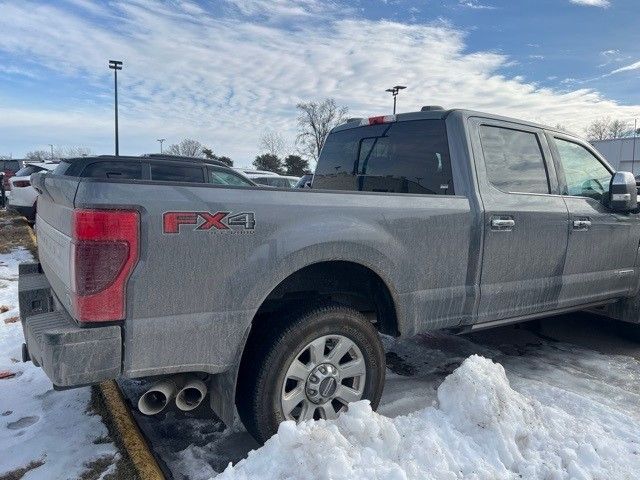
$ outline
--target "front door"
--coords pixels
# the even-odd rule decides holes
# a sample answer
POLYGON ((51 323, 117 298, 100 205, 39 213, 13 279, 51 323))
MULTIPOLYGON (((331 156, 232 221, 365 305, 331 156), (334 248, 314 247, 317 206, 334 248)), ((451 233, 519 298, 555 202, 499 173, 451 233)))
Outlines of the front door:
POLYGON ((638 214, 612 212, 606 205, 610 183, 613 171, 599 159, 596 153, 586 144, 562 135, 555 135, 549 138, 555 158, 562 190, 570 214, 570 231, 561 302, 567 306, 585 304, 622 296, 629 292, 637 276, 636 256, 640 237, 638 214))
POLYGON ((493 120, 474 119, 474 154, 479 187, 485 211, 483 257, 480 289, 481 293, 477 311, 478 323, 518 317, 558 308, 568 237, 568 212, 563 199, 559 194, 555 170, 546 138, 540 129, 493 120))

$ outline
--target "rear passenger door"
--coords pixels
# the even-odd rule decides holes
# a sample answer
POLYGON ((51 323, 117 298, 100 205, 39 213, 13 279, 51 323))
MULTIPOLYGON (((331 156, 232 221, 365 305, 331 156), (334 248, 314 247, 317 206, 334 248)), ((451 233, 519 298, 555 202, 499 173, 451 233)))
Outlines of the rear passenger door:
POLYGON ((613 170, 602 161, 588 144, 564 135, 555 134, 548 137, 555 157, 562 191, 570 216, 570 230, 562 300, 567 305, 578 305, 621 296, 629 292, 636 277, 636 256, 640 237, 637 214, 614 212, 606 206, 613 170))
POLYGON ((568 237, 568 214, 566 206, 559 193, 556 173, 546 138, 541 129, 503 121, 475 118, 470 120, 479 190, 484 207, 483 255, 479 303, 477 313, 479 322, 495 321, 527 315, 558 308, 568 237))

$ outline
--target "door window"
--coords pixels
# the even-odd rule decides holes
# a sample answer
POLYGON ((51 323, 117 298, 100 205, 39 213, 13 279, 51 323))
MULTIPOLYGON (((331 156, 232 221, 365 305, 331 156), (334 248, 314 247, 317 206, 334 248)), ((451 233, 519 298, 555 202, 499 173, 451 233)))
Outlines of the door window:
POLYGON ((549 184, 542 151, 539 141, 535 133, 494 126, 482 125, 479 129, 487 174, 489 182, 497 188, 505 192, 538 193, 550 193, 549 184))
POLYGON ((203 169, 199 166, 191 166, 182 164, 164 163, 151 163, 151 176, 152 180, 157 181, 187 182, 196 183, 204 183, 203 169))
POLYGON ((560 162, 564 171, 566 182, 566 189, 564 193, 566 195, 587 197, 602 201, 608 194, 612 173, 588 150, 584 147, 576 143, 557 138, 554 139, 559 154, 560 162))

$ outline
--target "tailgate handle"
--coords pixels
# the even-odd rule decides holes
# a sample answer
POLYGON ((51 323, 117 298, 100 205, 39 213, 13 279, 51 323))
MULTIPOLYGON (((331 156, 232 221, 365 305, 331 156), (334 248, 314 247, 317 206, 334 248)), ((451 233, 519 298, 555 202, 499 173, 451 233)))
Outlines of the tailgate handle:
POLYGON ((491 223, 491 228, 494 230, 511 230, 515 225, 515 221, 513 218, 505 217, 499 218, 492 218, 491 223))

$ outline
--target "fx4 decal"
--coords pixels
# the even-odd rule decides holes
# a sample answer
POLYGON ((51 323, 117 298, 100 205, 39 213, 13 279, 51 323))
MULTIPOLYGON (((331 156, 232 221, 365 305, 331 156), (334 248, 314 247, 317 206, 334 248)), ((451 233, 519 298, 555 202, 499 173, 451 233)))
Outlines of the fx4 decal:
POLYGON ((230 212, 219 211, 214 213, 206 212, 179 212, 171 211, 163 213, 163 232, 169 234, 175 234, 179 233, 181 225, 187 225, 194 226, 193 230, 212 230, 221 232, 238 233, 253 233, 255 226, 255 214, 252 212, 244 212, 233 214, 230 212))

